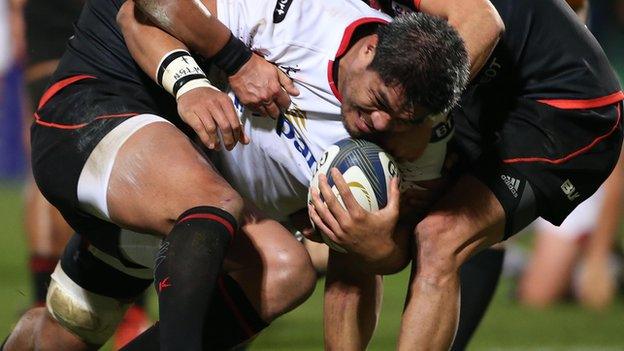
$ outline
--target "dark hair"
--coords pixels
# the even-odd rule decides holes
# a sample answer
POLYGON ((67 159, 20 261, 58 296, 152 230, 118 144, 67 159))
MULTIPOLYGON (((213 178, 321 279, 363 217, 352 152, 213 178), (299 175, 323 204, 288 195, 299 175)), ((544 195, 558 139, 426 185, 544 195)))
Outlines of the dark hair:
POLYGON ((412 13, 396 17, 394 21, 378 28, 378 42, 375 55, 370 67, 378 73, 385 84, 392 85, 399 84, 403 89, 405 100, 403 107, 409 110, 413 109, 416 105, 426 108, 430 113, 435 114, 449 110, 456 105, 468 81, 469 71, 467 54, 463 41, 458 34, 445 20, 429 15, 421 13, 412 13))

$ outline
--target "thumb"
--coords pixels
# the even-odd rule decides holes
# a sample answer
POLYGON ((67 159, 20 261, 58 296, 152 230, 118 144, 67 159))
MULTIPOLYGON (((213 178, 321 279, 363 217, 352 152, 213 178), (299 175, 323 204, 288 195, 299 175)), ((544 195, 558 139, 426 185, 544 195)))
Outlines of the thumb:
POLYGON ((301 93, 299 91, 294 84, 291 78, 282 71, 278 69, 278 76, 279 82, 280 84, 289 95, 293 96, 297 96, 301 93))
POLYGON ((245 145, 249 144, 251 141, 251 139, 248 134, 247 134, 243 131, 241 131, 241 143, 245 145))
POLYGON ((392 211, 398 211, 399 209, 400 198, 399 181, 399 177, 393 177, 390 182, 390 185, 388 191, 388 202, 385 208, 392 211))

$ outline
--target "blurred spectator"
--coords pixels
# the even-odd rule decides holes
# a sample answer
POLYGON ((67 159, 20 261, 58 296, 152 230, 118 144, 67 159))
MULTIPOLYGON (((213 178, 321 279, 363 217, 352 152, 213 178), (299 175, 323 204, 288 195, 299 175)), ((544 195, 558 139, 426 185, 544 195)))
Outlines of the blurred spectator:
POLYGON ((9 5, 6 0, 0 0, 0 77, 3 77, 5 73, 11 62, 11 35, 9 20, 9 5))
POLYGON ((17 40, 22 27, 19 14, 20 9, 13 0, 0 0, 0 178, 14 180, 23 177, 25 160, 21 148, 20 122, 21 100, 21 68, 18 64, 23 56, 23 41, 17 40))

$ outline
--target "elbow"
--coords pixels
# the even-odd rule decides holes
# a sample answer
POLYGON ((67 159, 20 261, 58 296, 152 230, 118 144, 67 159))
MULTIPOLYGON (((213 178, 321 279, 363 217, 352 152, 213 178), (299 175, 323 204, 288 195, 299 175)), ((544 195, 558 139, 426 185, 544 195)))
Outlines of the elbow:
POLYGON ((485 37, 493 41, 497 41, 505 32, 505 25, 499 13, 489 0, 456 0, 447 7, 444 16, 452 26, 459 29, 465 27, 474 28, 477 24, 480 36, 485 37))
POLYGON ((116 21, 118 25, 124 34, 129 27, 129 25, 134 15, 134 6, 133 1, 126 1, 121 7, 118 12, 116 17, 116 21))

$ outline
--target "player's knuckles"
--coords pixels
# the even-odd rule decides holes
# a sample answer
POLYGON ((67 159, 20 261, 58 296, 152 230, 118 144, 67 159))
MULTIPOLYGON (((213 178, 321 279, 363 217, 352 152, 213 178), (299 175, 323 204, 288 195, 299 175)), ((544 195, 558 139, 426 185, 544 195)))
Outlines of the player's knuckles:
POLYGON ((203 124, 199 119, 195 118, 191 118, 191 119, 187 121, 187 123, 200 137, 205 134, 205 129, 203 124))
POLYGON ((356 222, 353 220, 349 219, 345 219, 340 222, 340 228, 341 228, 340 232, 341 232, 343 236, 347 233, 352 231, 356 229, 356 222))
POLYGON ((355 210, 350 211, 350 216, 351 220, 347 221, 351 223, 355 222, 359 222, 358 223, 365 221, 367 219, 367 215, 365 211, 359 209, 355 209, 355 210))
POLYGON ((267 90, 271 95, 271 97, 277 97, 282 91, 280 83, 279 85, 278 77, 276 77, 276 79, 271 81, 268 86, 267 89, 267 90))
POLYGON ((230 124, 232 132, 236 135, 238 135, 240 134, 242 130, 242 125, 241 127, 240 121, 239 123, 237 119, 236 121, 233 121, 231 125, 230 124))
POLYGON ((215 134, 217 130, 217 127, 212 118, 208 118, 204 117, 206 118, 202 118, 202 122, 201 124, 206 131, 210 134, 215 134))
POLYGON ((225 138, 226 137, 230 137, 230 136, 232 132, 232 128, 228 121, 226 120, 222 120, 218 122, 219 128, 222 132, 225 138))
POLYGON ((333 193, 331 193, 324 188, 322 191, 324 198, 325 202, 329 208, 333 206, 337 203, 337 199, 333 195, 333 193))

